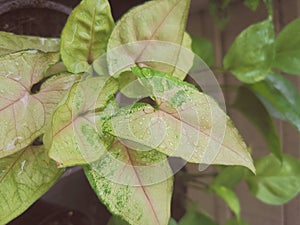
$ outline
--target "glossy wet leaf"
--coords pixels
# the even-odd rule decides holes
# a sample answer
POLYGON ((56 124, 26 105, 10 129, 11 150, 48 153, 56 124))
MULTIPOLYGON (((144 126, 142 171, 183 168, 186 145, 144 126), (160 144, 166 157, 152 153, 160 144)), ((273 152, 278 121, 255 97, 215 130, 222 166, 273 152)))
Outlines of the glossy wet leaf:
POLYGON ((280 140, 275 126, 271 116, 263 104, 257 96, 249 89, 245 87, 240 87, 237 94, 237 97, 233 106, 238 110, 257 127, 272 153, 280 160, 282 159, 282 152, 280 140))
POLYGON ((225 69, 230 71, 234 75, 241 81, 245 83, 253 83, 257 82, 261 80, 266 76, 270 69, 270 67, 274 57, 274 30, 273 26, 272 21, 266 19, 265 21, 252 25, 240 33, 232 45, 224 58, 224 63, 225 69))
POLYGON ((107 42, 114 26, 114 22, 111 13, 109 2, 106 0, 83 0, 71 13, 65 26, 62 32, 61 41, 61 54, 64 63, 70 72, 77 73, 86 72, 88 69, 91 63, 106 52, 107 42))
POLYGON ((45 131, 45 127, 49 124, 53 112, 57 105, 76 79, 76 76, 69 74, 60 74, 49 78, 45 81, 45 72, 50 65, 56 63, 59 59, 59 55, 55 53, 44 53, 34 50, 30 50, 6 55, 0 58, 0 116, 1 120, 0 141, 0 158, 16 152, 27 146, 45 131))
POLYGON ((198 56, 210 67, 214 65, 214 56, 212 43, 207 39, 201 37, 193 36, 192 37, 192 49, 194 53, 198 56))
MULTIPOLYGON (((174 65, 177 65, 181 59, 185 55, 181 52, 180 45, 189 46, 189 37, 184 33, 185 29, 190 2, 190 0, 162 0, 160 1, 150 1, 143 4, 132 9, 126 14, 122 18, 117 24, 109 40, 108 47, 108 52, 109 70, 111 75, 115 74, 123 67, 138 62, 142 65, 146 65, 150 64, 155 68, 161 68, 163 65, 149 62, 162 62, 162 60, 170 62, 169 66, 164 65, 165 72, 174 72, 174 65), (170 51, 166 51, 162 48, 168 48, 170 51), (161 42, 153 42, 154 40, 161 42)), ((192 59, 186 62, 191 63, 192 59)), ((188 65, 184 66, 188 68, 188 65)))
POLYGON ((224 224, 227 225, 249 225, 249 223, 246 223, 248 222, 235 218, 233 218, 229 220, 224 224))
POLYGON ((224 186, 215 185, 211 185, 211 190, 226 202, 226 203, 229 207, 239 219, 240 216, 240 212, 241 212, 239 200, 237 196, 233 190, 224 186))
POLYGON ((55 38, 46 38, 30 36, 16 35, 12 33, 2 32, 0 32, 0 56, 3 55, 23 50, 33 49, 40 50, 44 52, 58 52, 59 50, 59 39, 55 38))
POLYGON ((244 167, 238 166, 229 166, 220 171, 220 172, 212 182, 211 185, 214 186, 223 186, 232 189, 244 178, 247 173, 247 171, 244 167))
POLYGON ((283 160, 282 164, 278 161, 274 155, 270 155, 260 158, 255 161, 255 165, 257 172, 256 176, 249 174, 247 180, 251 193, 259 199, 265 203, 273 205, 279 205, 283 204, 287 202, 293 198, 299 193, 300 189, 300 161, 293 157, 285 154, 283 156, 283 160))
POLYGON ((47 147, 49 147, 49 156, 58 163, 59 167, 66 167, 76 165, 85 164, 89 162, 97 160, 103 153, 106 147, 110 145, 113 138, 102 133, 101 125, 103 118, 111 115, 115 109, 115 104, 112 103, 107 106, 108 102, 114 95, 118 87, 116 83, 113 79, 109 79, 105 77, 88 77, 87 79, 75 84, 68 95, 60 104, 53 116, 52 124, 45 136, 44 141, 47 147))
POLYGON ((284 28, 279 34, 276 40, 275 45, 276 52, 275 56, 275 60, 272 65, 275 68, 287 73, 300 75, 300 19, 296 19, 284 27, 284 28))
POLYGON ((229 118, 212 98, 200 92, 193 86, 169 75, 145 68, 141 69, 135 68, 133 72, 140 77, 140 81, 152 94, 158 106, 154 107, 150 105, 139 103, 123 108, 104 125, 104 129, 108 132, 116 136, 148 146, 170 156, 179 157, 193 163, 212 164, 241 165, 245 166, 254 171, 252 160, 246 145, 229 118))
POLYGON ((166 156, 154 150, 145 151, 133 150, 122 144, 120 141, 116 140, 109 150, 107 154, 98 161, 85 168, 86 175, 93 188, 100 199, 113 214, 121 217, 132 225, 148 224, 163 225, 167 225, 170 218, 170 206, 172 191, 173 179, 168 177, 172 173, 167 161, 166 156), (160 180, 156 180, 157 175, 164 179, 160 180))
MULTIPOLYGON (((255 84, 249 86, 254 93, 258 96, 269 110, 274 109, 276 114, 281 114, 279 115, 288 121, 300 132, 300 108, 298 107, 300 104, 300 95, 298 91, 294 86, 288 79, 281 75, 272 73, 274 74, 268 74, 266 78, 262 81, 255 84)), ((273 115, 272 110, 270 113, 273 115)))
POLYGON ((188 209, 187 213, 184 216, 180 221, 178 224, 179 225, 219 225, 214 221, 207 215, 201 212, 198 212, 192 209, 188 209))
POLYGON ((46 149, 42 146, 29 146, 21 151, 0 160, 0 224, 6 224, 24 211, 47 191, 58 179, 62 174, 63 170, 57 169, 55 162, 49 159, 46 149))

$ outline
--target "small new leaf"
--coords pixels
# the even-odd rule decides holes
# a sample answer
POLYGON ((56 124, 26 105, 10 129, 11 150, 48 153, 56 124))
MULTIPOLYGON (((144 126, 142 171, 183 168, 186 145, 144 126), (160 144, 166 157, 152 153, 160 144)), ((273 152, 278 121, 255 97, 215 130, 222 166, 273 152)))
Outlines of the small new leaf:
POLYGON ((79 73, 88 71, 89 67, 95 60, 106 52, 107 42, 114 26, 114 22, 111 13, 109 2, 106 0, 83 0, 72 12, 62 32, 61 39, 61 51, 62 59, 68 70, 69 71, 75 73, 79 73))

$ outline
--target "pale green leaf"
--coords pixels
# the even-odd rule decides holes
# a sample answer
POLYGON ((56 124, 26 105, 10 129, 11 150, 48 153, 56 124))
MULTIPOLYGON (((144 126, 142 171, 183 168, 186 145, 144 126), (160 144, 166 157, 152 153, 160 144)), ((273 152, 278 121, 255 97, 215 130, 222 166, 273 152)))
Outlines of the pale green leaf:
POLYGON ((238 90, 237 97, 235 101, 233 106, 238 110, 255 125, 268 145, 269 148, 274 155, 280 160, 282 159, 282 152, 280 140, 277 131, 270 114, 269 113, 263 104, 255 94, 249 89, 245 87, 240 87, 238 90))
POLYGON ((247 180, 250 190, 253 194, 255 196, 262 201, 268 204, 275 205, 279 205, 283 204, 287 202, 293 198, 299 193, 300 189, 300 161, 292 156, 287 155, 283 155, 283 161, 281 164, 274 155, 268 155, 268 156, 255 160, 255 165, 257 172, 256 176, 249 174, 247 180))
POLYGON ((62 174, 62 170, 57 169, 55 162, 49 159, 46 149, 42 146, 30 146, 17 153, 1 159, 0 164, 0 224, 6 224, 24 211, 47 191, 57 180, 62 174))
POLYGON ((233 188, 244 178, 247 173, 247 171, 244 167, 236 166, 229 166, 222 170, 221 170, 220 174, 212 181, 211 185, 214 186, 223 186, 229 188, 233 188))
POLYGON ((49 125, 53 112, 61 99, 72 85, 77 77, 69 74, 62 74, 50 77, 45 77, 45 72, 50 65, 56 63, 59 59, 59 55, 55 53, 42 53, 32 49, 27 51, 19 52, 4 56, 0 58, 0 116, 1 120, 0 141, 0 158, 18 151, 29 145, 34 140, 44 132, 46 126, 49 125))
POLYGON ((114 22, 111 13, 109 2, 106 0, 83 0, 71 13, 65 26, 62 32, 61 41, 61 54, 64 63, 70 72, 77 73, 86 72, 89 68, 89 67, 95 60, 106 52, 107 42, 114 26, 114 22))
POLYGON ((214 65, 214 56, 212 42, 207 39, 201 37, 193 36, 192 37, 192 49, 194 53, 198 56, 210 67, 214 65))
POLYGON ((266 78, 262 81, 255 84, 249 86, 254 93, 260 98, 272 115, 274 115, 273 111, 275 110, 275 114, 290 122, 300 133, 300 108, 298 107, 300 104, 300 94, 296 88, 288 79, 283 76, 278 74, 272 73, 273 74, 268 74, 266 78))
MULTIPOLYGON (((109 71, 111 75, 118 74, 119 70, 125 68, 119 68, 133 64, 138 63, 159 69, 164 69, 162 71, 174 73, 176 65, 183 64, 185 68, 189 69, 193 59, 190 56, 186 61, 186 54, 182 52, 181 45, 188 47, 191 42, 189 36, 184 33, 190 4, 190 0, 162 0, 160 1, 150 1, 143 4, 132 9, 126 14, 122 18, 117 24, 109 40, 108 47, 108 53, 109 71), (161 64, 168 62, 169 66, 161 64), (187 66, 182 62, 187 62, 187 66)), ((188 72, 184 70, 185 74, 175 72, 175 74, 181 78, 188 72)))
POLYGON ((192 209, 188 209, 187 213, 186 214, 180 221, 178 224, 179 225, 217 225, 217 223, 210 218, 210 217, 205 214, 201 212, 198 212, 192 209))
POLYGON ((115 104, 111 103, 107 106, 108 102, 114 95, 118 88, 117 84, 113 79, 109 79, 105 77, 88 77, 87 79, 73 85, 68 96, 63 100, 55 112, 53 116, 52 124, 44 138, 45 145, 50 148, 49 152, 49 156, 57 162, 60 167, 65 167, 83 164, 97 160, 103 153, 106 147, 110 145, 113 140, 109 135, 102 133, 101 125, 103 118, 111 115, 115 109, 115 104))
POLYGON ((0 32, 0 55, 3 55, 23 50, 27 50, 32 49, 40 50, 44 52, 58 52, 59 50, 59 39, 55 38, 46 38, 30 36, 16 35, 12 33, 2 32, 0 32))
POLYGON ((179 157, 193 163, 212 164, 241 165, 245 166, 254 171, 252 160, 247 147, 236 129, 229 118, 212 98, 200 92, 193 86, 174 77, 145 68, 141 69, 135 68, 134 71, 140 78, 140 80, 152 94, 157 106, 153 107, 149 105, 138 103, 134 105, 123 108, 104 125, 104 129, 108 132, 116 136, 148 146, 170 156, 179 157))
POLYGON ((230 209, 235 213, 236 217, 240 218, 240 212, 241 212, 239 200, 237 196, 234 191, 224 186, 215 185, 211 185, 211 190, 215 193, 226 202, 230 209))
POLYGON ((270 67, 274 57, 274 30, 273 26, 272 21, 266 19, 265 21, 252 25, 240 33, 234 42, 224 58, 224 63, 225 69, 231 72, 241 81, 245 83, 253 83, 257 82, 261 80, 266 76, 270 69, 270 67))
POLYGON ((165 155, 153 150, 149 151, 141 150, 135 151, 123 145, 120 141, 116 140, 108 151, 99 161, 94 163, 90 166, 85 168, 86 175, 93 188, 100 199, 113 214, 121 217, 132 225, 148 224, 155 225, 167 225, 170 218, 170 205, 172 193, 172 187, 173 183, 172 178, 168 178, 172 172, 165 155), (156 180, 156 175, 165 176, 163 180, 156 180))
POLYGON ((224 224, 227 225, 249 225, 247 222, 236 218, 233 218, 229 220, 224 224))
POLYGON ((279 34, 276 40, 275 45, 276 54, 275 55, 275 59, 272 65, 275 68, 283 71, 284 72, 292 74, 300 75, 300 18, 298 18, 286 26, 279 34))

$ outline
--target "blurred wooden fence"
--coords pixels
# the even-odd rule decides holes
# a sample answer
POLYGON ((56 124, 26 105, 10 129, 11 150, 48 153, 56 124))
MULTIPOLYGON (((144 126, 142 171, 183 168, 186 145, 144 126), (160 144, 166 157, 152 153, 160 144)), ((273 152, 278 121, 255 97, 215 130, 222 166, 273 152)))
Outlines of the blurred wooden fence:
MULTIPOLYGON (((219 30, 212 21, 208 9, 208 0, 192 0, 191 14, 189 20, 188 29, 191 34, 197 35, 208 38, 213 42, 215 54, 216 65, 221 67, 223 57, 238 34, 249 25, 267 18, 267 13, 263 4, 254 12, 244 6, 243 1, 234 1, 230 6, 230 14, 231 18, 229 23, 223 31, 219 30)), ((270 206, 262 203, 256 199, 248 192, 245 184, 241 184, 236 189, 240 199, 242 207, 242 217, 252 225, 300 225, 300 195, 289 203, 282 206, 270 206)), ((237 112, 230 109, 227 109, 230 115, 246 140, 254 150, 256 157, 268 154, 266 146, 254 127, 237 112)), ((222 201, 215 197, 190 189, 188 194, 192 199, 196 199, 200 203, 200 207, 207 211, 222 224, 232 216, 231 212, 222 201)), ((275 13, 276 33, 283 28, 287 23, 300 16, 300 0, 273 0, 275 8, 275 13)), ((278 121, 277 124, 281 138, 284 151, 297 157, 300 158, 300 135, 288 124, 278 121)), ((238 81, 231 75, 226 74, 218 80, 224 84, 234 84, 238 81)), ((300 92, 300 78, 295 76, 286 76, 296 85, 297 85, 300 92)), ((231 91, 225 94, 226 101, 231 102, 234 97, 231 91)))

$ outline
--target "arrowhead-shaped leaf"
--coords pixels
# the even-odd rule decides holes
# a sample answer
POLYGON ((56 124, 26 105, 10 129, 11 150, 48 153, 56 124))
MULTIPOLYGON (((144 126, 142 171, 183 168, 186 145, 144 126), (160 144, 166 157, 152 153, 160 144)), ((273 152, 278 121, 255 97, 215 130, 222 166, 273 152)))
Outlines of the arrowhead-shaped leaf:
POLYGON ((246 145, 229 118, 212 98, 198 91, 195 87, 176 78, 145 68, 141 69, 135 68, 133 70, 140 78, 141 83, 152 93, 154 99, 156 100, 157 106, 153 107, 150 105, 140 103, 127 107, 123 108, 104 125, 104 130, 116 136, 144 145, 148 146, 170 156, 179 157, 193 163, 212 164, 241 165, 245 166, 254 171, 252 161, 246 145))
POLYGON ((259 99, 252 91, 245 87, 240 87, 238 91, 236 99, 233 106, 246 116, 253 124, 257 127, 261 134, 265 139, 271 152, 280 160, 282 159, 282 153, 280 141, 277 131, 270 114, 269 113, 263 104, 259 99), (247 101, 244 100, 247 99, 247 101))
POLYGON ((283 155, 283 162, 281 163, 272 155, 268 155, 268 156, 255 160, 255 166, 257 171, 256 176, 249 174, 249 177, 247 177, 247 181, 251 192, 259 199, 264 202, 268 204, 275 205, 279 205, 283 204, 287 202, 293 198, 299 193, 300 189, 300 161, 292 156, 287 155, 283 155))
POLYGON ((15 154, 1 159, 0 164, 0 224, 6 224, 24 211, 47 191, 57 180, 62 174, 63 170, 57 169, 55 162, 49 159, 46 149, 42 146, 30 146, 15 154))
POLYGON ((108 151, 108 153, 97 162, 93 163, 92 166, 84 168, 88 179, 99 198, 108 208, 112 213, 121 217, 132 225, 148 224, 159 225, 167 225, 170 218, 170 206, 172 191, 172 187, 173 183, 172 178, 168 178, 172 172, 164 155, 154 150, 148 151, 136 151, 129 148, 124 145, 119 141, 115 142, 108 151), (153 177, 167 175, 162 181, 153 180, 153 184, 150 182, 153 177), (161 166, 156 166, 161 162, 166 162, 161 166))
POLYGON ((26 147, 35 139, 43 133, 45 128, 48 124, 57 105, 76 79, 76 76, 68 74, 62 74, 49 78, 45 77, 45 72, 50 65, 56 63, 59 59, 59 55, 55 53, 44 53, 33 50, 20 52, 4 56, 0 58, 0 116, 1 120, 0 143, 0 158, 16 152, 26 147), (43 82, 46 78, 47 80, 43 82))
POLYGON ((272 65, 273 67, 283 71, 287 73, 293 74, 300 75, 300 19, 296 19, 285 27, 279 34, 276 40, 275 45, 276 54, 275 55, 275 60, 272 65))
POLYGON ((30 36, 15 35, 15 34, 4 32, 0 32, 0 55, 3 55, 23 50, 33 49, 40 50, 44 52, 58 52, 59 50, 59 39, 53 38, 46 38, 30 36))
POLYGON ((108 40, 114 26, 114 22, 111 13, 109 2, 106 0, 83 0, 73 11, 69 17, 66 25, 63 30, 61 38, 61 54, 64 63, 70 72, 79 73, 88 71, 90 64, 105 53, 108 40))
POLYGON ((275 110, 275 114, 279 115, 284 119, 288 121, 300 132, 300 94, 296 88, 288 79, 281 75, 272 73, 274 74, 269 74, 263 81, 253 84, 249 86, 251 89, 262 101, 271 114, 274 115, 273 111, 275 110))
MULTIPOLYGON (((121 65, 123 67, 140 61, 143 65, 147 65, 161 70, 163 66, 165 72, 174 72, 175 68, 182 55, 179 46, 181 45, 189 47, 191 42, 189 36, 184 33, 190 4, 190 0, 163 0, 159 1, 150 1, 133 9, 123 16, 114 29, 108 43, 108 58, 110 75, 118 73, 121 65), (162 58, 166 61, 168 61, 170 66, 163 65, 160 63, 162 58), (162 49, 164 47, 169 48, 170 51, 166 51, 162 49), (161 49, 160 45, 164 43, 166 44, 161 49), (126 60, 130 60, 128 65, 126 60), (141 44, 136 45, 137 41, 141 44), (160 41, 159 43, 152 41, 160 41), (174 44, 171 47, 170 43, 174 44)), ((177 75, 183 78, 182 72, 177 75)), ((188 63, 191 63, 193 59, 189 59, 188 63)))
POLYGON ((229 50, 224 58, 224 63, 225 69, 231 72, 240 80, 245 83, 254 83, 261 80, 266 76, 270 69, 270 67, 274 57, 274 31, 273 24, 271 20, 268 20, 252 25, 242 32, 236 39, 229 50))
POLYGON ((49 156, 57 162, 60 167, 66 167, 76 165, 84 164, 88 162, 97 160, 103 153, 106 147, 110 145, 113 140, 113 138, 102 133, 101 125, 103 118, 112 115, 115 109, 114 104, 109 104, 107 108, 105 108, 108 102, 114 95, 118 88, 118 86, 114 80, 103 77, 90 77, 79 83, 74 84, 70 91, 68 96, 63 100, 55 112, 53 116, 52 124, 44 138, 45 145, 50 148, 49 152, 49 156))

